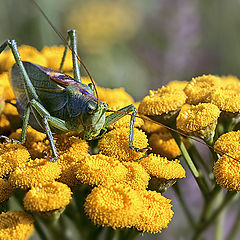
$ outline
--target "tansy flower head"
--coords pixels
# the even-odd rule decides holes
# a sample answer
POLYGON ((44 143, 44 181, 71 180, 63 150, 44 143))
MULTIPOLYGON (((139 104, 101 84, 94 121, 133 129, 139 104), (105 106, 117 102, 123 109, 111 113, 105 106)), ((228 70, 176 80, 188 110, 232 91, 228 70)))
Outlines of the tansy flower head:
POLYGON ((139 214, 139 219, 136 225, 133 225, 140 231, 152 233, 156 233, 161 232, 162 229, 167 227, 168 224, 171 220, 174 213, 171 209, 172 205, 169 203, 172 201, 162 196, 161 194, 154 191, 148 191, 144 190, 139 192, 142 198, 143 204, 143 212, 139 214))
POLYGON ((177 157, 177 156, 181 155, 181 152, 176 142, 169 131, 167 129, 163 128, 161 129, 163 130, 156 132, 158 133, 152 133, 149 138, 149 144, 152 149, 152 152, 154 153, 161 154, 159 155, 169 158, 167 159, 172 159, 177 157))
POLYGON ((89 155, 88 153, 89 147, 86 141, 73 136, 70 137, 66 135, 61 135, 57 137, 57 148, 59 153, 59 157, 57 161, 61 167, 61 171, 62 171, 59 179, 57 180, 71 186, 77 185, 79 182, 76 177, 76 171, 75 173, 76 164, 77 164, 84 158, 89 155))
MULTIPOLYGON (((59 70, 65 47, 65 46, 61 45, 63 46, 58 46, 44 47, 41 52, 44 57, 45 57, 47 62, 46 66, 53 69, 58 70, 59 70)), ((63 71, 65 72, 70 71, 73 69, 72 56, 72 54, 70 50, 68 50, 66 56, 63 67, 63 71)))
POLYGON ((118 182, 122 182, 124 179, 128 171, 127 170, 125 166, 118 160, 112 157, 110 157, 100 154, 96 155, 90 155, 83 160, 78 165, 76 169, 77 179, 81 181, 83 183, 88 184, 92 186, 101 185, 105 185, 111 183, 118 182))
MULTIPOLYGON (((129 127, 130 125, 131 116, 129 115, 127 115, 121 118, 117 121, 109 126, 107 126, 107 129, 111 130, 115 128, 122 127, 129 127)), ((144 123, 144 121, 140 118, 136 118, 135 120, 134 127, 141 127, 144 123)), ((111 110, 117 111, 121 109, 123 107, 119 106, 113 106, 115 107, 111 107, 111 110)), ((105 115, 107 116, 111 114, 113 113, 110 112, 105 115)))
POLYGON ((1 179, 0 177, 0 203, 1 203, 7 200, 11 197, 12 193, 13 193, 12 188, 6 179, 1 179))
POLYGON ((182 90, 187 86, 188 82, 186 81, 172 81, 168 83, 167 86, 177 90, 180 90, 178 89, 182 90))
POLYGON ((34 229, 34 225, 33 224, 34 220, 32 216, 22 211, 9 211, 5 213, 4 212, 0 214, 0 239, 9 240, 17 239, 18 240, 25 240, 29 238, 32 234, 34 229))
POLYGON ((213 91, 211 91, 206 99, 207 99, 207 101, 212 103, 219 107, 219 109, 225 112, 235 113, 239 113, 240 111, 240 93, 239 89, 237 90, 222 89, 218 88, 220 89, 216 89, 213 91))
POLYGON ((226 89, 239 91, 240 87, 240 80, 235 76, 229 75, 227 76, 221 76, 222 84, 221 88, 226 89))
POLYGON ((114 229, 119 228, 130 227, 136 224, 138 218, 141 212, 142 212, 143 204, 142 200, 137 191, 133 190, 130 186, 116 183, 117 184, 106 186, 102 185, 93 189, 91 193, 87 196, 86 201, 84 205, 86 214, 94 224, 99 225, 105 227, 111 227, 114 229))
POLYGON ((187 103, 196 105, 202 102, 206 102, 206 98, 211 91, 216 89, 216 88, 221 86, 222 82, 220 77, 212 75, 208 74, 210 75, 203 75, 192 79, 185 88, 184 91, 186 93, 187 97, 187 103))
MULTIPOLYGON (((46 134, 36 131, 36 130, 29 126, 27 129, 26 139, 25 146, 26 144, 27 148, 31 148, 31 147, 33 143, 42 141, 46 138, 46 134)), ((22 129, 18 129, 10 135, 9 138, 21 141, 21 135, 22 129)))
POLYGON ((29 211, 34 212, 46 212, 53 211, 66 208, 64 207, 69 204, 71 200, 71 195, 72 193, 69 187, 65 184, 58 182, 53 181, 41 187, 34 187, 27 192, 24 198, 24 208, 29 211))
POLYGON ((65 134, 61 134, 63 135, 56 135, 56 142, 57 148, 59 155, 63 154, 70 153, 75 156, 75 157, 80 159, 83 156, 88 154, 89 147, 86 141, 77 137, 73 136, 69 136, 65 134), (82 154, 79 154, 80 153, 82 154))
POLYGON ((157 124, 147 120, 144 120, 144 125, 140 128, 142 129, 147 133, 149 134, 155 132, 162 131, 160 130, 164 128, 164 126, 163 125, 157 124))
POLYGON ((160 179, 177 179, 185 177, 185 171, 183 167, 181 165, 179 160, 174 160, 170 161, 163 157, 153 154, 149 154, 149 156, 145 158, 140 159, 139 162, 147 171, 150 175, 160 179))
MULTIPOLYGON (((7 72, 3 72, 5 73, 0 74, 0 87, 4 89, 4 99, 7 100, 11 100, 15 98, 15 95, 10 84, 9 79, 9 73, 7 72)), ((1 62, 0 64, 1 66, 1 62)))
POLYGON ((156 91, 151 90, 149 91, 149 95, 144 98, 141 102, 138 109, 139 114, 141 114, 153 117, 163 115, 163 116, 172 118, 186 101, 186 96, 183 90, 174 89, 170 87, 166 87, 162 87, 156 91))
MULTIPOLYGON (((68 158, 72 158, 72 162, 73 160, 74 162, 79 160, 83 157, 88 154, 88 150, 89 146, 88 146, 87 142, 77 137, 71 136, 67 134, 63 134, 59 135, 55 135, 55 143, 59 156, 68 154, 68 158)), ((45 140, 45 141, 38 142, 34 142, 31 147, 30 150, 31 156, 38 157, 43 157, 44 154, 48 156, 51 156, 51 149, 50 145, 49 140, 45 140)))
POLYGON ((216 126, 218 118, 220 114, 220 110, 219 109, 216 105, 208 103, 201 103, 196 106, 193 106, 189 109, 180 111, 180 112, 177 118, 176 124, 178 129, 182 130, 182 131, 195 136, 200 137, 208 141, 209 140, 214 136, 216 126))
POLYGON ((120 182, 124 182, 132 187, 133 189, 138 190, 143 190, 147 188, 149 180, 150 180, 150 176, 142 165, 136 162, 122 162, 122 163, 127 169, 127 173, 125 176, 124 180, 120 182))
MULTIPOLYGON (((142 157, 146 153, 142 152, 138 152, 130 149, 129 144, 128 146, 129 138, 129 128, 126 128, 122 127, 113 130, 104 135, 104 137, 100 140, 98 144, 100 152, 105 155, 115 157, 121 160, 126 161, 133 161, 138 159, 142 157)), ((146 148, 148 144, 147 141, 147 137, 144 132, 136 128, 134 129, 133 138, 133 146, 142 149, 142 148, 146 148)))
POLYGON ((41 186, 53 181, 59 177, 61 172, 61 169, 58 163, 54 162, 50 162, 49 160, 45 159, 34 159, 36 160, 31 160, 28 162, 16 168, 14 172, 11 174, 9 179, 10 183, 13 187, 18 188, 27 189, 33 187, 41 186))
POLYGON ((134 99, 123 89, 125 88, 117 88, 113 89, 107 88, 97 87, 98 94, 101 101, 106 103, 108 104, 110 109, 115 106, 125 107, 126 106, 134 103, 134 99))
POLYGON ((220 154, 226 153, 237 152, 235 151, 240 151, 240 131, 231 131, 233 132, 229 132, 225 134, 224 134, 218 138, 214 145, 214 150, 215 148, 217 152, 218 150, 220 154))
POLYGON ((232 152, 230 155, 232 156, 223 155, 215 164, 214 169, 214 173, 216 180, 217 183, 222 187, 230 191, 240 191, 240 151, 236 152, 232 152))
MULTIPOLYGON (((25 45, 21 45, 18 49, 22 61, 27 61, 38 64, 45 67, 47 62, 44 56, 36 49, 33 47, 25 45)), ((15 60, 11 50, 7 50, 7 51, 2 52, 0 56, 0 70, 3 71, 8 71, 12 66, 15 62, 15 60)))
POLYGON ((86 158, 89 154, 84 154, 84 152, 77 152, 82 154, 80 157, 79 155, 76 159, 76 155, 74 152, 74 154, 66 152, 65 154, 60 155, 57 161, 59 164, 61 168, 61 174, 59 178, 58 177, 58 181, 66 184, 69 186, 74 186, 80 183, 80 182, 76 177, 76 169, 79 164, 79 162, 82 162, 82 159, 86 158))
POLYGON ((5 176, 11 172, 14 171, 15 168, 20 165, 27 162, 30 156, 29 153, 25 147, 19 144, 15 143, 2 143, 4 144, 0 144, 0 176, 5 176))

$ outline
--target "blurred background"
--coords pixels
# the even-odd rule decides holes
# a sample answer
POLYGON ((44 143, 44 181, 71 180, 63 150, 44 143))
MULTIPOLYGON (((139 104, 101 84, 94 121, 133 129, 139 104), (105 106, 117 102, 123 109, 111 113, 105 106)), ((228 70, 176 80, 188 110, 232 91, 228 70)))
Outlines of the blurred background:
MULTIPOLYGON (((88 67, 96 82, 100 85, 110 87, 123 87, 138 100, 148 93, 148 89, 156 89, 172 80, 189 80, 193 77, 204 73, 240 75, 239 65, 240 59, 240 18, 239 14, 240 6, 240 1, 208 0, 130 0, 100 0, 38 0, 39 3, 56 27, 66 36, 67 29, 76 28, 79 42, 79 54, 88 67)), ((17 39, 19 45, 24 44, 35 46, 38 50, 47 45, 58 45, 62 43, 58 36, 56 35, 42 16, 29 0, 0 0, 0 20, 1 24, 0 37, 1 42, 9 38, 17 39)))
MULTIPOLYGON (((240 1, 212 0, 130 0, 38 0, 38 2, 56 27, 66 36, 66 31, 73 28, 77 29, 79 54, 84 61, 97 84, 104 87, 123 87, 138 101, 147 94, 149 89, 156 89, 172 80, 189 80, 195 76, 211 73, 221 75, 240 75, 240 1)), ((0 43, 9 38, 16 39, 19 45, 24 44, 31 45, 40 50, 45 46, 58 45, 63 44, 40 13, 29 0, 0 0, 0 43)), ((164 230, 162 234, 158 235, 143 234, 139 239, 186 239, 181 237, 181 233, 186 233, 189 228, 173 192, 169 190, 167 194, 172 200, 175 216, 168 229, 164 230)), ((201 195, 196 190, 195 182, 188 177, 188 181, 182 179, 183 191, 196 214, 201 204, 201 195)))

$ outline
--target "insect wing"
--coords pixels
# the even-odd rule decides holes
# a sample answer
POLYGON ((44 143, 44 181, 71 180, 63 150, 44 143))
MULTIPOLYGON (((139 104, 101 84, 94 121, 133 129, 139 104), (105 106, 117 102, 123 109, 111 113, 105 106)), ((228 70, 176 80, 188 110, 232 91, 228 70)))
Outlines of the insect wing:
MULTIPOLYGON (((67 101, 67 95, 65 91, 65 88, 57 84, 53 81, 51 81, 49 74, 43 70, 40 66, 29 62, 23 62, 24 66, 31 81, 43 105, 49 112, 53 112, 57 111, 61 109, 66 105, 67 101)), ((14 64, 10 73, 10 81, 14 92, 16 97, 23 108, 25 108, 27 104, 26 92, 24 88, 24 83, 22 79, 17 65, 14 64)))

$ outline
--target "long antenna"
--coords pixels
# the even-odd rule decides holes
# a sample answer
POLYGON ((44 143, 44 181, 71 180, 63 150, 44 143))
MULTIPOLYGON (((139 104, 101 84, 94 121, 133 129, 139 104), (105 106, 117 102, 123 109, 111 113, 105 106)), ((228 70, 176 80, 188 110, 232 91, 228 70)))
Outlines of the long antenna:
POLYGON ((210 145, 198 139, 188 135, 187 134, 176 129, 174 129, 168 126, 161 123, 148 118, 144 116, 133 115, 133 114, 123 112, 119 111, 115 111, 115 110, 108 109, 108 112, 112 112, 119 113, 131 116, 136 116, 134 117, 142 119, 148 121, 149 121, 156 124, 164 127, 171 131, 178 133, 178 134, 190 139, 194 140, 194 141, 206 146, 211 149, 215 151, 215 152, 220 154, 224 154, 229 157, 237 161, 240 161, 240 160, 233 157, 227 153, 223 152, 223 151, 213 147, 210 145))
POLYGON ((99 105, 99 100, 97 91, 95 82, 94 81, 92 78, 90 73, 87 68, 83 62, 77 54, 72 48, 65 38, 63 36, 60 31, 59 32, 56 28, 45 13, 35 0, 30 0, 36 7, 41 13, 46 20, 54 31, 59 37, 63 42, 64 44, 68 46, 68 47, 73 53, 77 58, 79 62, 83 67, 90 79, 94 87, 95 93, 96 93, 97 101, 98 107, 99 105))

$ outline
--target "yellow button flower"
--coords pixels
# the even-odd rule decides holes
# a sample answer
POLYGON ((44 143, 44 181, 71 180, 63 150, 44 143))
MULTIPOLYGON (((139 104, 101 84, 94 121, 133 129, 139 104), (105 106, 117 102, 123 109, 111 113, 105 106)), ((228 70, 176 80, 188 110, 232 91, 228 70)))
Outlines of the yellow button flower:
POLYGON ((132 104, 134 103, 134 99, 123 89, 125 88, 117 88, 113 89, 100 87, 97 87, 98 94, 101 101, 108 104, 110 109, 115 106, 124 107, 130 104, 132 104))
POLYGON ((240 131, 231 131, 233 132, 229 132, 225 134, 224 134, 218 138, 214 145, 214 147, 216 150, 217 151, 218 149, 220 154, 229 153, 233 152, 240 151, 240 131))
POLYGON ((177 128, 191 135, 192 135, 203 138, 203 139, 207 140, 211 139, 214 135, 217 122, 220 112, 219 108, 215 105, 210 103, 201 103, 196 106, 191 106, 189 109, 185 110, 181 110, 177 118, 176 122, 177 128))
POLYGON ((156 91, 151 90, 149 91, 149 95, 144 98, 141 102, 138 109, 139 114, 141 114, 151 116, 158 116, 164 114, 169 114, 178 110, 184 104, 186 100, 186 96, 183 90, 175 89, 170 87, 166 87, 162 87, 156 91))
POLYGON ((14 187, 17 188, 27 189, 33 187, 41 186, 53 181, 59 177, 61 173, 61 168, 57 162, 50 162, 49 160, 45 159, 37 159, 33 160, 30 160, 27 164, 23 164, 16 168, 14 172, 10 175, 9 180, 10 184, 14 187))
MULTIPOLYGON (((22 61, 27 61, 38 64, 45 67, 47 62, 44 56, 36 49, 33 47, 25 45, 21 45, 18 49, 22 61)), ((6 71, 10 70, 10 69, 15 62, 15 60, 11 50, 7 50, 7 51, 2 52, 0 56, 0 71, 6 71)))
POLYGON ((5 176, 12 172, 17 167, 22 164, 27 162, 30 156, 29 153, 25 147, 19 144, 15 143, 2 143, 4 144, 0 144, 0 176, 5 176))
POLYGON ((140 159, 139 162, 147 171, 151 176, 154 176, 161 179, 161 178, 166 179, 177 179, 185 177, 185 171, 183 167, 181 165, 179 160, 170 161, 163 157, 153 154, 149 154, 149 156, 145 158, 140 159))
POLYGON ((240 80, 235 76, 229 75, 227 76, 221 76, 222 84, 221 88, 226 89, 239 91, 240 87, 240 80))
POLYGON ((99 225, 105 227, 111 227, 114 229, 119 228, 130 227, 135 225, 139 216, 143 210, 143 203, 141 198, 137 191, 133 190, 130 186, 116 183, 116 184, 108 186, 100 186, 93 189, 91 193, 87 196, 86 201, 84 205, 86 214, 94 224, 99 225))
POLYGON ((140 213, 140 217, 139 220, 135 226, 139 231, 147 232, 152 233, 156 233, 161 232, 162 229, 167 227, 168 224, 171 220, 174 213, 171 209, 172 205, 169 203, 172 201, 162 196, 161 194, 154 191, 146 191, 146 190, 140 192, 143 202, 143 211, 144 212, 140 213))
POLYGON ((148 134, 155 132, 162 131, 160 130, 164 128, 164 126, 163 125, 154 123, 149 118, 145 117, 146 118, 150 120, 148 121, 149 120, 144 120, 144 125, 140 128, 142 129, 148 134))
POLYGON ((111 183, 118 182, 122 182, 124 179, 128 171, 127 170, 125 166, 118 160, 112 157, 110 157, 100 154, 96 155, 87 156, 84 160, 81 161, 81 162, 76 168, 77 179, 81 181, 83 183, 88 184, 92 186, 101 185, 105 185, 111 183))
POLYGON ((210 75, 203 75, 192 79, 185 88, 184 91, 186 93, 187 97, 187 103, 196 105, 202 102, 207 102, 206 98, 210 92, 221 86, 222 82, 221 78, 217 76, 212 75, 208 74, 210 75))
POLYGON ((32 234, 34 230, 34 227, 33 223, 34 221, 32 216, 22 211, 9 211, 5 213, 4 212, 0 214, 0 239, 5 240, 14 240, 12 239, 21 240, 25 240, 29 238, 32 234))
POLYGON ((230 157, 226 155, 224 155, 215 163, 214 168, 214 173, 216 180, 217 183, 222 187, 230 191, 240 191, 240 151, 236 151, 238 152, 232 152, 230 157))
POLYGON ((12 193, 13 193, 12 188, 6 179, 1 179, 0 177, 0 203, 1 203, 7 200, 11 197, 12 193))
MULTIPOLYGON (((44 133, 42 133, 34 129, 30 126, 28 126, 26 135, 26 139, 25 146, 26 144, 27 148, 31 148, 31 147, 33 143, 42 141, 46 138, 46 134, 44 133)), ((18 129, 9 136, 10 139, 21 140, 21 136, 22 128, 18 129)))
POLYGON ((173 88, 173 89, 177 89, 178 91, 178 89, 182 90, 187 86, 188 82, 186 81, 172 81, 168 83, 167 86, 173 88))
MULTIPOLYGON (((133 161, 138 159, 142 157, 146 153, 142 152, 137 152, 133 150, 130 149, 128 144, 129 138, 129 128, 126 128, 122 127, 113 130, 104 135, 102 139, 101 138, 98 144, 100 152, 105 155, 114 157, 124 161, 133 161)), ((133 140, 133 146, 142 149, 142 148, 146 148, 148 144, 147 141, 148 141, 146 136, 145 133, 140 130, 136 128, 134 129, 133 140)))
POLYGON ((122 162, 122 163, 127 169, 127 173, 122 181, 118 181, 120 182, 124 182, 132 187, 133 189, 138 190, 143 190, 147 188, 149 180, 150 180, 150 176, 142 165, 136 162, 122 162))
POLYGON ((210 102, 216 105, 221 110, 225 112, 235 113, 239 113, 240 111, 240 92, 238 88, 238 90, 220 89, 215 89, 215 90, 210 92, 207 98, 206 98, 208 102, 210 102))
POLYGON ((25 209, 32 212, 46 212, 58 210, 65 208, 70 202, 72 193, 70 188, 65 184, 58 182, 53 181, 53 182, 47 184, 41 187, 34 187, 27 192, 23 200, 25 209))
POLYGON ((162 130, 156 133, 152 133, 149 138, 149 144, 152 149, 152 152, 155 153, 159 154, 164 157, 168 157, 166 158, 171 159, 178 157, 177 156, 181 155, 181 152, 175 140, 172 136, 170 132, 166 129, 163 128, 162 130))

